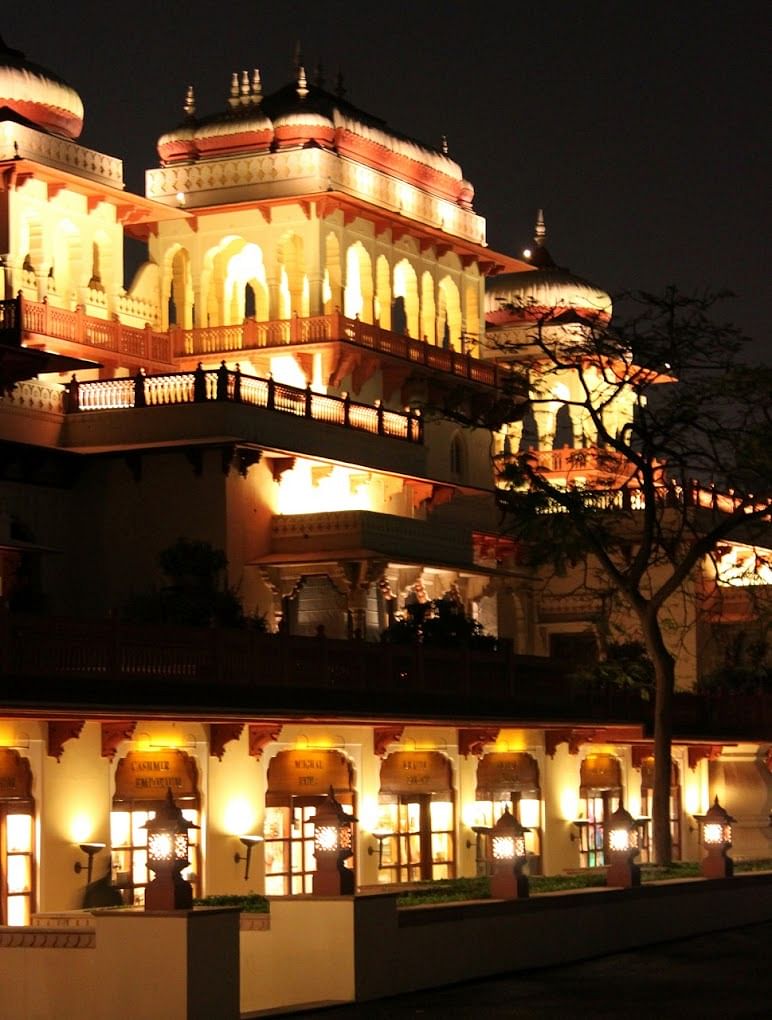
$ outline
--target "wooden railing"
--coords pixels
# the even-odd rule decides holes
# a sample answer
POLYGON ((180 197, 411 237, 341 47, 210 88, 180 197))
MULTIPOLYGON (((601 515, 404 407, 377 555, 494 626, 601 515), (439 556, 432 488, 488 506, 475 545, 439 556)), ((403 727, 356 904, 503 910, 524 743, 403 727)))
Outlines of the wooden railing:
POLYGON ((419 444, 423 442, 423 422, 419 411, 400 412, 385 409, 379 402, 369 405, 353 401, 347 396, 340 397, 317 393, 309 387, 299 388, 276 382, 272 377, 264 378, 245 375, 238 370, 230 371, 224 365, 216 370, 205 370, 200 367, 192 372, 147 376, 143 372, 131 377, 79 383, 74 377, 69 385, 65 407, 69 413, 223 401, 249 405, 382 436, 400 439, 419 444))
MULTIPOLYGON (((8 704, 44 704, 66 708, 97 704, 125 710, 133 705, 173 704, 221 710, 251 704, 288 710, 313 704, 351 711, 399 711, 401 706, 421 705, 421 710, 448 718, 463 712, 472 717, 489 712, 493 706, 515 718, 545 721, 629 721, 651 727, 651 705, 635 691, 593 687, 572 682, 567 665, 551 659, 514 655, 508 641, 495 650, 449 649, 314 637, 263 634, 252 631, 129 625, 116 620, 86 620, 16 614, 0 608, 0 693, 8 704)), ((673 708, 675 737, 764 739, 772 726, 772 695, 706 695, 676 693, 673 708)))

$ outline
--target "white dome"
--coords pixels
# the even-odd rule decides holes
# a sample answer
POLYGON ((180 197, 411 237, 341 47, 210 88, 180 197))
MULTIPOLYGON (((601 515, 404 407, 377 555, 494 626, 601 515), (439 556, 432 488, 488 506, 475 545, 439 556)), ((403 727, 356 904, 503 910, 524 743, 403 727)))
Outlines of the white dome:
POLYGON ((0 108, 5 107, 42 130, 71 139, 77 138, 82 130, 84 111, 81 99, 77 92, 54 74, 39 66, 29 62, 20 51, 8 49, 0 38, 0 108))

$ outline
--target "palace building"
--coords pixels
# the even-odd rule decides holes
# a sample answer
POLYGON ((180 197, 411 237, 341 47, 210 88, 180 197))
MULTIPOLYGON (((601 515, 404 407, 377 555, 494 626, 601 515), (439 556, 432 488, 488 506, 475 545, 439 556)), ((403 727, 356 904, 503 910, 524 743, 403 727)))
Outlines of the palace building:
MULTIPOLYGON (((604 866, 608 815, 622 802, 640 821, 644 860, 651 837, 652 737, 649 704, 576 685, 569 667, 597 657, 598 597, 563 580, 548 584, 522 562, 499 514, 493 456, 528 441, 557 478, 580 463, 590 481, 600 468, 587 423, 561 406, 575 383, 568 373, 530 423, 501 339, 526 336, 541 308, 565 311, 561 327, 581 329, 583 314, 611 317, 608 293, 553 266, 540 215, 530 257, 491 251, 472 187, 443 142, 434 147, 412 140, 298 68, 292 80, 271 93, 256 71, 234 73, 218 113, 199 112, 193 88, 186 90, 182 122, 158 139, 158 166, 147 171, 145 196, 124 190, 121 160, 79 144, 84 109, 77 93, 55 75, 0 45, 0 925, 27 925, 35 912, 72 909, 83 903, 82 845, 93 845, 89 878, 107 880, 124 904, 142 904, 148 876, 145 824, 169 789, 194 825, 189 876, 199 894, 257 891, 278 897, 311 892, 314 872, 313 818, 328 789, 356 819, 350 863, 359 888, 483 874, 491 868, 490 828, 507 808, 525 825, 531 874, 604 866), (214 564, 220 551, 228 566, 216 597, 245 607, 241 627, 191 626, 152 618, 214 564), (455 643, 380 640, 406 619, 449 625, 455 643), (146 243, 146 259, 126 286, 124 237, 146 243), (485 408, 508 404, 504 427, 485 428, 485 408), (195 554, 210 561, 197 575, 195 554)), ((674 735, 671 811, 675 857, 699 858, 700 818, 716 795, 735 818, 735 856, 770 857, 770 718, 737 699, 733 714, 685 697, 674 735)), ((687 609, 679 637, 678 684, 686 692, 705 665, 702 635, 708 623, 738 623, 753 615, 742 584, 751 558, 756 583, 771 582, 765 551, 727 542, 723 617, 699 620, 687 609)), ((608 413, 625 421, 633 406, 623 392, 608 413)))

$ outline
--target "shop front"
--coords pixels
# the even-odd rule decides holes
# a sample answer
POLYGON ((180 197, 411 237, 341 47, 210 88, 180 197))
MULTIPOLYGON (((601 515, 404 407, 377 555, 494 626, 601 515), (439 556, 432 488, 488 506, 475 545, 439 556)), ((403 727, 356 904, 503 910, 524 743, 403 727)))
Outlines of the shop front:
POLYGON ((451 763, 444 755, 435 751, 399 752, 388 755, 381 765, 377 828, 374 833, 378 843, 378 882, 386 884, 455 878, 455 812, 451 763))
POLYGON ((608 847, 609 821, 613 813, 620 805, 622 794, 622 773, 620 760, 611 754, 594 754, 588 756, 582 761, 580 771, 580 816, 574 823, 579 830, 580 852, 580 866, 584 868, 604 867, 608 861, 608 847))
POLYGON ((29 925, 34 903, 34 832, 35 806, 32 794, 32 778, 29 760, 11 748, 0 748, 0 925, 29 925))
POLYGON ((491 829, 506 810, 527 830, 525 835, 528 869, 531 874, 541 874, 542 862, 541 795, 538 763, 533 756, 525 752, 486 753, 480 760, 477 769, 477 780, 473 831, 476 837, 476 870, 478 875, 492 874, 491 829))
MULTIPOLYGON (((162 749, 155 751, 129 751, 117 764, 115 775, 115 790, 110 821, 112 880, 126 905, 143 905, 145 888, 150 879, 147 867, 147 824, 171 790, 175 801, 186 819, 194 826, 200 826, 201 805, 198 784, 198 771, 195 759, 181 750, 162 749)), ((192 883, 195 895, 199 895, 201 870, 199 828, 191 828, 189 832, 189 865, 181 876, 192 883)))
MULTIPOLYGON (((265 872, 265 895, 311 894, 313 887, 313 875, 316 869, 314 850, 314 816, 331 789, 346 813, 355 814, 355 796, 352 764, 341 752, 334 750, 281 750, 271 760, 268 767, 264 832, 265 872)), ((355 868, 354 857, 346 861, 345 866, 355 868)))

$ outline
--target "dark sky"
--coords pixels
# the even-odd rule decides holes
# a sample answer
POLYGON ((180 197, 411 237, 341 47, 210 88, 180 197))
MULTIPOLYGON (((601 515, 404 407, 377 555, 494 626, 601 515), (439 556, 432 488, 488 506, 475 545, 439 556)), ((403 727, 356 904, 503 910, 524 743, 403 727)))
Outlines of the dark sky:
POLYGON ((530 241, 536 208, 544 207, 550 248, 557 261, 611 290, 678 284, 682 289, 729 288, 739 295, 725 313, 767 346, 768 239, 770 235, 768 94, 769 6, 759 2, 561 2, 485 4, 447 0, 377 3, 210 0, 122 4, 73 0, 54 4, 14 4, 0 19, 5 42, 58 73, 79 90, 87 110, 83 144, 123 158, 128 188, 143 189, 143 169, 156 164, 155 140, 180 120, 185 86, 194 84, 199 114, 225 107, 231 71, 259 66, 267 92, 289 80, 295 43, 299 39, 309 71, 321 58, 330 84, 342 67, 350 101, 418 139, 438 145, 442 133, 476 190, 475 209, 487 218, 490 246, 515 255, 530 241))

